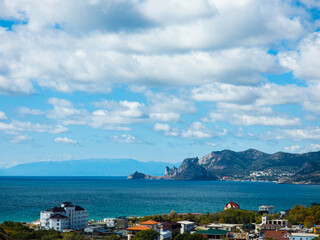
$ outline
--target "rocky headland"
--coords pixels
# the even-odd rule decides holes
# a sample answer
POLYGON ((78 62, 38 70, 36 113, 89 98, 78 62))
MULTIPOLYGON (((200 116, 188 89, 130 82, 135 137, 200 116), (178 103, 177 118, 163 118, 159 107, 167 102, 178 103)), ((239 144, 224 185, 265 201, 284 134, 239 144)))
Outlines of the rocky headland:
POLYGON ((174 166, 172 168, 166 167, 164 176, 154 176, 136 172, 130 175, 127 179, 154 179, 177 180, 223 180, 246 181, 275 181, 279 183, 314 184, 320 184, 320 152, 312 152, 301 154, 294 154, 282 152, 278 152, 273 154, 269 154, 253 149, 249 149, 241 152, 235 152, 230 150, 216 151, 210 153, 200 158, 186 158, 178 168, 174 166))

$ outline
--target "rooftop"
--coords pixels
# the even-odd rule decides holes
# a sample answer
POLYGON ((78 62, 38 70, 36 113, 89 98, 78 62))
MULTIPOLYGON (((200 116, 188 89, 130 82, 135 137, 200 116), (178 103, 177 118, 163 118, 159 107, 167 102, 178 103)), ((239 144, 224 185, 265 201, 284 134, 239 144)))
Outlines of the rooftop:
POLYGON ((153 220, 146 220, 148 221, 141 222, 140 225, 155 225, 160 223, 153 220))
POLYGON ((218 229, 210 229, 206 230, 203 230, 195 232, 198 233, 206 235, 226 235, 226 234, 231 231, 229 231, 218 229))
POLYGON ((194 224, 194 222, 188 221, 178 221, 178 223, 186 225, 193 224, 194 224))
POLYGON ((53 208, 45 210, 48 212, 65 212, 65 209, 63 207, 59 207, 55 206, 53 208))
POLYGON ((65 216, 60 214, 55 214, 49 218, 52 219, 56 219, 69 218, 65 216))
POLYGON ((79 206, 75 206, 75 211, 78 211, 85 210, 85 209, 79 206))
POLYGON ((291 233, 291 236, 298 236, 305 237, 303 236, 308 237, 318 237, 319 235, 318 234, 308 233, 291 233))
POLYGON ((137 226, 133 226, 126 229, 126 230, 133 231, 139 231, 148 230, 152 229, 146 226, 136 225, 137 226))

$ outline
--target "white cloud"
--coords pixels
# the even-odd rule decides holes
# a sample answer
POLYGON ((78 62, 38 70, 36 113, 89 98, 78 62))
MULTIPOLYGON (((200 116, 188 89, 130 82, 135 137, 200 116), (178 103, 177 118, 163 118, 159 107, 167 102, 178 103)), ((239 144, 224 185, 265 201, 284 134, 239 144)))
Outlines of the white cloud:
POLYGON ((320 2, 317 0, 301 0, 302 3, 306 4, 307 7, 320 7, 320 2))
POLYGON ((0 120, 6 120, 7 118, 6 114, 4 112, 0 111, 0 120))
POLYGON ((306 147, 306 150, 309 151, 319 151, 320 149, 320 144, 310 144, 310 146, 306 147))
POLYGON ((65 137, 58 137, 53 140, 57 143, 71 144, 75 144, 79 143, 75 140, 65 137))
POLYGON ((165 135, 170 136, 178 136, 179 134, 179 130, 174 128, 173 130, 168 124, 162 123, 156 123, 154 126, 154 130, 156 131, 163 132, 165 135))
POLYGON ((283 66, 288 68, 293 71, 293 74, 298 78, 309 81, 320 81, 320 65, 319 61, 315 61, 315 59, 318 59, 320 55, 320 32, 315 33, 311 34, 302 41, 296 51, 284 52, 280 53, 280 62, 283 66))
POLYGON ((172 128, 167 124, 160 123, 156 123, 154 126, 154 130, 156 131, 163 132, 165 135, 170 136, 175 136, 175 137, 179 136, 185 138, 198 138, 196 139, 203 138, 209 138, 217 136, 225 135, 228 131, 225 129, 220 129, 217 126, 215 130, 212 130, 206 127, 203 123, 199 122, 193 122, 192 124, 185 129, 172 128))
POLYGON ((131 102, 126 100, 120 101, 118 102, 114 101, 102 100, 104 101, 92 103, 96 107, 97 107, 105 109, 109 111, 116 112, 120 115, 124 117, 129 117, 135 118, 142 117, 144 113, 144 109, 145 107, 143 103, 135 102, 131 102))
POLYGON ((95 102, 91 104, 95 106, 102 108, 90 112, 85 109, 79 109, 75 108, 71 102, 67 100, 54 98, 49 100, 49 104, 53 105, 53 109, 48 111, 47 117, 51 118, 56 119, 64 125, 83 125, 88 126, 99 129, 129 131, 130 128, 122 125, 128 125, 137 123, 141 123, 146 121, 144 114, 144 104, 137 102, 131 102, 126 100, 117 102, 115 101, 108 101, 104 100, 100 102, 95 102))
POLYGON ((149 117, 154 121, 171 122, 180 120, 181 114, 194 114, 197 112, 197 108, 195 106, 194 102, 187 100, 182 97, 178 97, 173 95, 161 93, 157 93, 150 91, 145 91, 144 93, 148 100, 149 104, 147 110, 149 117))
POLYGON ((61 125, 50 125, 37 123, 25 122, 17 120, 13 120, 9 123, 1 123, 0 121, 0 130, 7 132, 5 133, 15 134, 26 131, 29 132, 41 132, 54 133, 54 134, 68 131, 68 128, 65 127, 61 125))
POLYGON ((13 143, 17 143, 28 142, 32 141, 32 138, 30 136, 24 135, 16 135, 18 136, 11 137, 9 141, 9 142, 13 143))
POLYGON ((125 143, 141 143, 141 141, 137 139, 133 136, 128 134, 123 134, 119 136, 113 136, 109 139, 112 139, 110 140, 114 142, 125 143))
POLYGON ((44 113, 44 112, 38 109, 30 109, 26 107, 19 107, 17 110, 18 113, 22 115, 43 115, 44 113))
POLYGON ((201 122, 194 122, 188 129, 184 130, 182 130, 181 135, 182 137, 187 138, 208 138, 212 137, 212 135, 211 131, 206 128, 201 122))
POLYGON ((311 127, 307 128, 287 129, 278 129, 272 132, 268 132, 267 137, 267 138, 279 140, 285 139, 296 140, 316 140, 320 139, 320 128, 318 127, 311 127))
POLYGON ((247 126, 252 125, 273 126, 294 126, 301 125, 301 122, 299 118, 286 117, 276 116, 257 116, 253 115, 241 114, 234 113, 234 114, 228 112, 218 113, 212 112, 209 114, 210 118, 205 120, 212 122, 219 121, 224 121, 237 125, 245 125, 247 126))
POLYGON ((289 147, 285 147, 284 150, 284 151, 289 152, 296 152, 300 150, 301 148, 301 146, 299 145, 293 145, 289 147))
POLYGON ((17 19, 26 23, 14 26, 12 32, 1 27, 0 50, 0 93, 8 94, 19 93, 29 94, 35 92, 34 85, 64 92, 82 91, 95 92, 109 92, 115 84, 144 84, 150 86, 181 86, 220 82, 236 84, 258 84, 262 79, 261 74, 276 73, 283 71, 277 61, 277 57, 267 53, 270 45, 287 40, 296 40, 312 30, 312 24, 307 21, 307 13, 300 8, 282 1, 255 0, 239 1, 229 0, 201 1, 187 0, 182 4, 177 1, 145 1, 141 2, 133 0, 125 1, 58 1, 40 2, 27 1, 21 2, 4 1, 1 6, 0 17, 7 19, 17 19))
POLYGON ((166 132, 170 131, 170 126, 168 124, 160 123, 156 123, 154 126, 154 130, 157 131, 162 131, 166 132))

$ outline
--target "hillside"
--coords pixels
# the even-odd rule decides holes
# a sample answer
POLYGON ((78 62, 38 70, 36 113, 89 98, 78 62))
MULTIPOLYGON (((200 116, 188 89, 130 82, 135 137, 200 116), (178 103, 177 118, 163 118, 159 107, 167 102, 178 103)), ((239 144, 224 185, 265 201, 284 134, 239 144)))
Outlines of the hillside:
POLYGON ((288 183, 294 183, 294 181, 305 183, 320 183, 319 175, 320 171, 320 152, 313 152, 302 154, 294 154, 282 152, 278 152, 273 154, 269 154, 253 149, 249 149, 241 152, 236 152, 229 150, 218 151, 212 152, 200 158, 191 158, 185 159, 179 168, 172 168, 166 167, 163 179, 182 180, 220 180, 225 179, 232 180, 269 181, 276 181, 288 183))

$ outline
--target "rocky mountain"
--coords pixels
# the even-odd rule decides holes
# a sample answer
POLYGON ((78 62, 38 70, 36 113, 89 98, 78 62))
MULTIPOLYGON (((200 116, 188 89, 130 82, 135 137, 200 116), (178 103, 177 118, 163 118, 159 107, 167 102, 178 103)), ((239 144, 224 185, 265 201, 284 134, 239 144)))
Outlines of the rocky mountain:
POLYGON ((295 173, 292 177, 284 178, 280 179, 280 182, 283 183, 304 184, 320 184, 320 162, 313 162, 307 161, 299 171, 295 173))
POLYGON ((137 171, 135 171, 135 172, 131 174, 126 178, 130 180, 132 179, 133 180, 144 180, 142 179, 147 180, 157 179, 161 179, 164 178, 160 176, 156 176, 148 175, 144 174, 137 171))
MULTIPOLYGON (((185 159, 179 168, 173 167, 172 168, 166 167, 165 170, 165 175, 160 179, 181 180, 217 180, 221 179, 240 180, 261 180, 276 181, 290 183, 296 181, 311 183, 320 183, 319 175, 320 171, 320 152, 311 152, 303 154, 294 154, 282 152, 278 152, 273 154, 269 154, 253 149, 249 149, 241 152, 235 152, 230 150, 218 151, 212 152, 200 158, 191 158, 185 159)), ((147 178, 152 180, 152 175, 147 178)))

